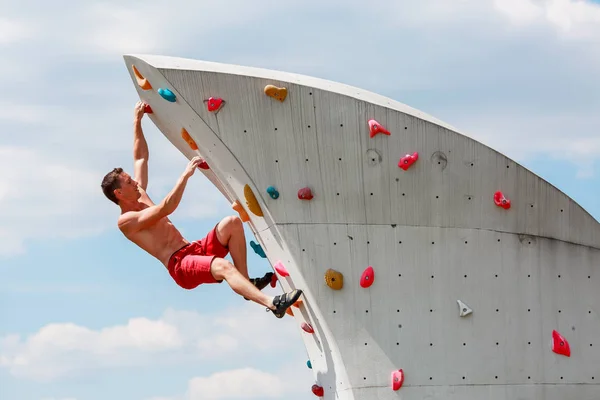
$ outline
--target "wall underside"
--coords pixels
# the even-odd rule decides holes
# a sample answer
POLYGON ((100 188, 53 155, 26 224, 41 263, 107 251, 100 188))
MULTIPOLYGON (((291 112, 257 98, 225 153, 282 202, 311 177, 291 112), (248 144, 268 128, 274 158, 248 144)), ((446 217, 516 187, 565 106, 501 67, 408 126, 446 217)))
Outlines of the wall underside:
POLYGON ((600 399, 600 224, 576 203, 547 182, 505 156, 465 136, 445 124, 387 98, 332 82, 272 71, 155 56, 125 56, 129 70, 134 63, 155 88, 137 91, 154 109, 153 122, 188 159, 200 152, 212 168, 204 173, 229 201, 239 200, 250 217, 249 224, 271 263, 283 262, 291 276, 278 278, 283 290, 298 287, 304 291, 302 307, 293 309, 295 322, 311 324, 315 333, 302 332, 317 384, 323 387, 326 399, 528 399, 600 399), (570 343, 570 358, 551 352, 552 330, 560 332, 570 343), (326 285, 324 275, 329 268, 344 275, 341 291, 326 285), (282 102, 265 95, 264 88, 268 84, 287 88, 288 95, 282 102), (398 392, 390 388, 390 372, 402 368, 407 380, 398 392), (370 265, 375 270, 375 281, 368 289, 358 285, 362 272, 370 265), (369 136, 368 119, 375 119, 392 134, 369 136), (419 158, 407 171, 398 167, 399 158, 418 151, 419 158), (168 87, 178 96, 176 102, 167 102, 155 93, 158 87, 168 87), (500 190, 512 201, 509 210, 495 205, 493 195, 500 190), (248 188, 253 192, 263 215, 251 212, 246 203, 248 188), (226 100, 219 112, 208 111, 206 100, 212 96, 226 100), (193 152, 179 133, 184 126, 200 149, 193 152), (311 201, 298 199, 298 189, 309 187, 315 196, 311 201), (460 316, 457 299, 472 308, 472 314, 460 316), (281 194, 275 200, 265 190, 272 185, 281 194))

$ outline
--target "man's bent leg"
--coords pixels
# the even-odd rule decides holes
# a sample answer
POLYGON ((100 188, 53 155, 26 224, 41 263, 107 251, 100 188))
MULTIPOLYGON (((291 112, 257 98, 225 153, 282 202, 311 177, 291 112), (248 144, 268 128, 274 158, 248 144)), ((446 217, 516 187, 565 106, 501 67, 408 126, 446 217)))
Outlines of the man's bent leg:
POLYGON ((247 264, 247 253, 246 240, 243 225, 243 223, 239 217, 235 216, 229 216, 222 219, 216 226, 216 232, 217 238, 222 245, 228 248, 232 258, 233 264, 243 277, 249 279, 247 264))
POLYGON ((247 298, 272 310, 276 309, 273 304, 274 297, 266 295, 256 287, 245 277, 228 261, 222 258, 215 257, 212 262, 210 271, 216 280, 225 280, 236 293, 247 298))

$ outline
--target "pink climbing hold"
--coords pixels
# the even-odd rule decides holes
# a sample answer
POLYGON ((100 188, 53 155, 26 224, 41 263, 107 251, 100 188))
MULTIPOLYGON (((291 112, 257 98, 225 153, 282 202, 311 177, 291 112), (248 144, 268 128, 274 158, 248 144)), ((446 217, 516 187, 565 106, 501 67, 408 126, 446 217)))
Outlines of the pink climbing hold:
POLYGON ((309 187, 304 187, 306 188, 303 188, 298 191, 298 198, 302 200, 310 200, 314 197, 309 187))
POLYGON ((319 397, 323 397, 324 395, 324 388, 316 384, 314 384, 311 389, 313 393, 314 394, 319 397))
POLYGON ((207 107, 208 111, 213 112, 218 111, 223 105, 224 101, 220 98, 215 98, 211 97, 207 100, 205 100, 207 103, 207 107))
POLYGON ((274 266, 274 268, 278 274, 282 276, 283 277, 289 276, 289 273, 286 268, 281 262, 282 261, 278 261, 274 266))
POLYGON ((391 375, 392 381, 392 389, 395 391, 399 390, 402 386, 404 381, 404 374, 402 369, 400 369, 396 371, 393 371, 391 375))
POLYGON ((372 267, 373 266, 370 266, 364 270, 360 279, 360 286, 364 288, 367 288, 372 285, 372 284, 374 280, 374 271, 372 267))
POLYGON ((509 209, 511 207, 511 203, 510 200, 505 197, 501 191, 497 191, 494 195, 494 201, 496 205, 505 209, 509 209))
POLYGON ((407 154, 401 158, 398 164, 398 166, 402 169, 406 171, 411 166, 418 160, 418 153, 416 152, 412 154, 413 155, 407 154))
POLYGON ((391 135, 391 133, 386 129, 379 124, 376 120, 372 119, 368 121, 370 132, 370 138, 372 138, 377 134, 379 133, 387 135, 391 135))
POLYGON ((570 347, 568 341, 559 333, 555 330, 553 330, 552 335, 552 351, 558 354, 563 355, 570 358, 570 347))
POLYGON ((301 328, 308 333, 314 333, 314 331, 313 327, 309 324, 305 322, 304 321, 301 325, 301 328))

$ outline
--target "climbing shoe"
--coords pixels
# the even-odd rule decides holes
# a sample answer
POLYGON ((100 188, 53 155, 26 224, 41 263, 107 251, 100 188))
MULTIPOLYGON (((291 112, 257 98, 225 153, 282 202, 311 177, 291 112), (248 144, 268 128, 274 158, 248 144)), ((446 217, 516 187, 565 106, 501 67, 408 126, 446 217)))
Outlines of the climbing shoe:
MULTIPOLYGON (((272 279, 273 273, 274 272, 267 272, 263 277, 259 278, 251 278, 250 281, 252 284, 260 290, 264 289, 265 287, 269 285, 272 279)), ((248 298, 244 297, 245 300, 249 300, 248 298)))
POLYGON ((285 314, 286 310, 295 303, 302 294, 302 290, 296 289, 290 292, 275 296, 273 302, 274 310, 267 308, 266 311, 272 311, 274 315, 278 318, 282 318, 285 314))

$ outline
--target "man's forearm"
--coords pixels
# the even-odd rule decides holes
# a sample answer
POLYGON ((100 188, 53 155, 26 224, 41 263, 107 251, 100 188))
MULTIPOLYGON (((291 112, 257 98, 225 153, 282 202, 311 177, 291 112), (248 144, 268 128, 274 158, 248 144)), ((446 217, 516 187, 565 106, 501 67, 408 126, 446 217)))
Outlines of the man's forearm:
POLYGON ((134 133, 133 154, 134 160, 145 159, 147 160, 149 156, 149 152, 147 143, 145 138, 143 134, 141 123, 141 119, 134 119, 134 133))
POLYGON ((177 182, 175 186, 169 194, 162 200, 162 205, 167 215, 175 211, 179 204, 181 199, 188 180, 189 178, 184 175, 182 175, 177 182))

